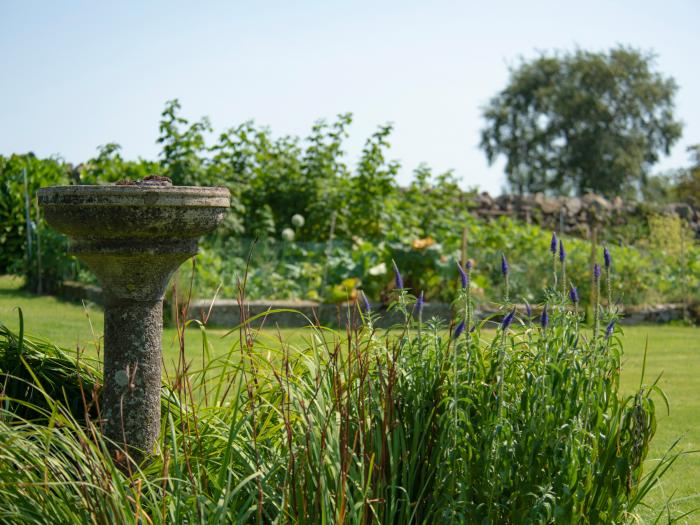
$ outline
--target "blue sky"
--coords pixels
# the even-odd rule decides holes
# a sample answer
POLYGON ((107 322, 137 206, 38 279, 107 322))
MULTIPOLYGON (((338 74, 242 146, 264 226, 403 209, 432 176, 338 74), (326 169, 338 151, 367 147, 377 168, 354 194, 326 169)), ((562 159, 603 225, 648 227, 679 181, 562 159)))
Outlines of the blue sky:
POLYGON ((118 141, 126 157, 157 157, 157 123, 166 99, 180 98, 184 116, 194 119, 207 114, 217 130, 252 119, 271 128, 275 134, 305 135, 315 120, 350 111, 356 115, 347 144, 348 162, 353 163, 365 140, 380 123, 394 123, 391 156, 402 161, 401 183, 408 181, 414 168, 423 161, 438 171, 453 168, 464 187, 476 185, 495 193, 503 186, 502 163, 489 167, 478 145, 482 106, 507 83, 508 66, 547 50, 607 49, 621 43, 657 53, 657 70, 675 78, 680 87, 676 100, 677 117, 685 122, 684 137, 657 170, 687 166, 686 145, 700 143, 700 68, 696 67, 700 41, 700 1, 599 1, 381 2, 289 1, 245 2, 49 2, 0 0, 0 154, 31 151, 43 156, 55 154, 76 163, 95 155, 97 145, 118 141))

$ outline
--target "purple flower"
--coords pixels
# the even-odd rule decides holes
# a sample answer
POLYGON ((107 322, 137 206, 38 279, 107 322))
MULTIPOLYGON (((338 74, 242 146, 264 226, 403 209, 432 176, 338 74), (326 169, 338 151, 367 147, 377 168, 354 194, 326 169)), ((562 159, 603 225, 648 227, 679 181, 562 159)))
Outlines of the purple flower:
POLYGON ((569 293, 569 297, 571 301, 575 304, 578 304, 579 300, 578 290, 575 286, 571 286, 569 293))
POLYGON ((465 266, 468 271, 471 271, 473 267, 473 261, 470 259, 468 259, 465 266))
POLYGON ((609 271, 612 262, 610 253, 607 247, 604 247, 603 253, 604 259, 604 263, 607 271, 608 269, 609 271))
POLYGON ((549 316, 547 306, 547 304, 545 304, 542 311, 540 318, 540 323, 543 329, 546 329, 549 323, 549 316))
POLYGON ((510 312, 503 318, 501 327, 504 331, 507 330, 512 323, 515 315, 515 308, 512 308, 514 309, 510 312))
POLYGON ((465 328, 465 322, 463 321, 456 326, 453 336, 455 339, 457 338, 464 332, 465 328))
POLYGON ((415 314, 416 316, 420 316, 422 312, 424 304, 424 293, 425 292, 421 291, 419 296, 417 299, 415 306, 415 314))
POLYGON ((504 254, 502 254, 501 261, 501 268, 502 274, 504 277, 508 275, 509 271, 509 266, 506 258, 504 254))
POLYGON ((550 250, 552 254, 556 254, 557 248, 557 244, 558 242, 557 237, 555 232, 553 232, 552 235, 550 246, 550 250))
POLYGON ((460 276, 462 288, 465 289, 468 287, 469 283, 469 279, 468 275, 464 270, 459 262, 458 261, 457 265, 460 276))
POLYGON ((608 339, 612 336, 614 329, 615 324, 615 320, 613 320, 607 325, 605 333, 605 338, 608 339))
POLYGON ((596 282, 600 279, 601 273, 601 268, 599 264, 597 263, 594 264, 593 272, 594 278, 596 282))
POLYGON ((403 289, 404 285, 402 277, 396 264, 392 259, 392 263, 395 275, 395 287, 398 289, 403 289))
POLYGON ((527 301, 525 304, 526 310, 526 314, 529 320, 530 317, 531 319, 532 314, 532 310, 530 305, 527 301))
POLYGON ((559 256, 560 262, 564 262, 566 258, 566 252, 564 246, 563 241, 559 240, 559 256))
POLYGON ((363 303, 363 307, 366 314, 369 314, 371 311, 371 306, 365 293, 361 291, 361 295, 363 303))

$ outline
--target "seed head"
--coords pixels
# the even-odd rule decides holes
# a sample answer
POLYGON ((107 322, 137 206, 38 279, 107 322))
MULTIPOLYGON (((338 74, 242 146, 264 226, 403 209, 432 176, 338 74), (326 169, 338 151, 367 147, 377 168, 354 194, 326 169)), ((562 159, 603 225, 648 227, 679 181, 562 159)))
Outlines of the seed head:
POLYGON ((395 275, 395 287, 398 289, 403 289, 404 287, 403 279, 397 266, 395 262, 392 259, 392 263, 395 275))
POLYGON ((415 306, 415 314, 416 316, 420 316, 422 312, 424 304, 424 292, 422 291, 421 290, 420 294, 417 299, 415 306))
POLYGON ((569 293, 569 297, 571 301, 575 304, 578 304, 579 300, 579 296, 577 288, 575 286, 571 286, 569 293))
POLYGON ((461 321, 457 326, 454 331, 453 336, 455 339, 457 338, 464 332, 465 328, 465 322, 461 321))
POLYGON ((553 255, 556 254, 558 240, 555 232, 553 232, 550 244, 550 250, 553 255))
POLYGON ((610 253, 607 247, 604 247, 603 253, 604 259, 604 263, 607 271, 608 270, 609 270, 611 266, 611 262, 612 262, 610 253))
POLYGON ((504 331, 507 330, 512 323, 515 315, 515 308, 514 308, 503 318, 501 327, 504 331))
POLYGON ((371 305, 366 295, 363 290, 363 292, 361 292, 361 296, 363 303, 363 307, 366 314, 369 314, 371 311, 371 305))
POLYGON ((540 323, 543 329, 546 329, 549 323, 549 317, 547 304, 545 304, 542 311, 540 318, 540 323))
POLYGON ((605 333, 605 338, 608 339, 612 336, 614 329, 615 324, 615 320, 611 320, 609 324, 607 325, 605 333))
POLYGON ((462 267, 460 263, 458 261, 457 265, 460 276, 461 281, 462 289, 466 289, 468 287, 469 283, 469 279, 468 275, 462 267))
POLYGON ((283 240, 290 242, 294 241, 295 237, 295 233, 293 229, 289 228, 284 228, 281 233, 283 240))

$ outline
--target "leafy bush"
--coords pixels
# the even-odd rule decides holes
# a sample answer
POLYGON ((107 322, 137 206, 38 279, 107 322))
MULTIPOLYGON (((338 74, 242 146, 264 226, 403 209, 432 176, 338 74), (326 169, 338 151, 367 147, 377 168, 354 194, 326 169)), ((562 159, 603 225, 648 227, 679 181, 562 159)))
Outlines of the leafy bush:
MULTIPOLYGON (((475 296, 484 303, 501 299, 500 255, 518 253, 511 275, 511 296, 518 301, 536 302, 545 299, 540 291, 551 272, 548 258, 542 250, 551 232, 504 218, 490 222, 473 218, 468 210, 473 192, 461 190, 452 172, 433 173, 429 167, 419 165, 409 186, 401 189, 394 178, 400 165, 388 157, 391 126, 381 126, 367 140, 355 168, 349 167, 343 148, 353 116, 340 114, 334 122, 316 122, 306 138, 273 135, 269 129, 248 122, 220 133, 212 141, 210 124, 206 118, 192 122, 181 116, 179 103, 171 100, 161 114, 159 143, 162 149, 159 161, 124 160, 116 143, 101 146, 96 157, 76 167, 51 159, 40 160, 30 155, 0 158, 0 272, 23 273, 32 290, 52 291, 67 277, 93 281, 87 270, 63 252, 67 241, 45 226, 32 199, 37 187, 54 184, 97 184, 152 174, 169 175, 176 184, 223 185, 232 193, 232 209, 216 233, 203 241, 195 282, 196 296, 210 298, 221 285, 220 296, 236 297, 236 278, 243 275, 253 239, 257 238, 247 288, 249 299, 309 299, 339 302, 361 288, 374 300, 388 301, 392 281, 386 270, 394 259, 405 271, 406 281, 416 290, 423 290, 428 301, 449 301, 456 292, 454 262, 461 258, 462 231, 466 228, 468 243, 467 255, 478 263, 473 280, 475 296), (22 171, 27 168, 34 244, 41 244, 42 260, 27 258, 22 171)), ((657 239, 679 239, 680 219, 670 219, 666 229, 654 226, 659 222, 652 213, 648 220, 632 221, 603 232, 604 240, 614 255, 616 280, 612 300, 629 304, 700 300, 700 248, 688 237, 682 258, 679 253, 679 242, 660 244, 657 239)), ((572 237, 564 242, 574 250, 567 264, 569 277, 579 288, 584 306, 590 298, 590 244, 572 237)))
POLYGON ((449 331, 437 321, 423 322, 420 306, 406 289, 395 290, 391 307, 403 315, 406 322, 382 334, 374 328, 377 319, 369 310, 350 309, 354 328, 348 334, 311 326, 304 343, 268 339, 246 322, 237 329, 229 354, 209 359, 207 333, 202 329, 203 359, 201 368, 182 358, 172 384, 163 391, 164 412, 157 452, 140 465, 117 468, 93 418, 80 423, 62 393, 84 384, 80 398, 87 406, 98 398, 99 372, 83 363, 70 360, 63 351, 0 328, 0 364, 6 396, 0 406, 0 519, 10 522, 197 523, 633 523, 644 497, 676 457, 667 456, 645 473, 642 469, 655 428, 654 382, 629 397, 620 397, 619 380, 622 346, 614 323, 615 309, 600 310, 600 326, 591 334, 582 329, 580 311, 555 289, 546 290, 546 316, 517 316, 506 303, 499 317, 473 324, 471 288, 465 286, 457 293, 455 325, 449 331), (40 418, 26 417, 27 406, 40 413, 40 418))
POLYGON ((15 273, 25 275, 28 287, 34 291, 53 291, 76 264, 74 259, 66 256, 66 239, 49 230, 41 217, 36 201, 36 192, 40 187, 62 184, 67 181, 66 167, 58 159, 39 159, 30 153, 25 155, 0 156, 0 273, 15 273), (31 247, 27 240, 28 234, 31 238, 31 247))
MULTIPOLYGON (((249 299, 309 299, 340 302, 348 297, 333 291, 345 280, 353 278, 372 301, 387 302, 393 284, 389 270, 393 259, 404 271, 405 280, 412 289, 424 292, 427 300, 449 302, 457 291, 457 271, 455 263, 460 259, 461 229, 456 227, 439 237, 405 238, 389 235, 386 240, 374 242, 355 237, 351 241, 340 239, 325 243, 291 242, 269 238, 258 242, 237 238, 219 239, 206 243, 198 259, 195 277, 195 296, 210 299, 221 284, 220 297, 237 297, 236 278, 244 275, 249 254, 251 258, 247 290, 249 299)), ((475 264, 472 288, 479 305, 492 305, 502 299, 504 290, 500 267, 501 256, 520 255, 511 261, 510 296, 513 301, 535 303, 545 300, 543 288, 552 275, 552 255, 547 251, 552 232, 503 217, 490 222, 467 217, 461 223, 466 227, 468 242, 467 255, 475 264)), ((681 300, 685 289, 688 298, 700 298, 700 249, 690 238, 685 241, 683 258, 680 257, 680 243, 673 242, 673 251, 653 243, 659 235, 672 239, 664 233, 650 237, 651 241, 639 241, 638 246, 607 244, 613 260, 612 272, 614 276, 611 298, 613 303, 630 305, 681 300)), ((591 243, 585 240, 566 237, 563 241, 569 253, 567 260, 567 285, 573 282, 578 288, 583 308, 589 306, 591 287, 591 243)), ((682 223, 677 219, 665 218, 675 229, 682 223)), ((185 270, 181 287, 190 280, 189 272, 185 270)), ((595 258, 602 264, 601 247, 595 258)))

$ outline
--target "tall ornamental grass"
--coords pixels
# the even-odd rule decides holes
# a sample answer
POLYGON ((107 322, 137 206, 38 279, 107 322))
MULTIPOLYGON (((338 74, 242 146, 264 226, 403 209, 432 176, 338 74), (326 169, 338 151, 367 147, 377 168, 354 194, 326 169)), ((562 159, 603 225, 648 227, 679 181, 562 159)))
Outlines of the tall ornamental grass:
MULTIPOLYGON (((645 496, 676 458, 670 454, 645 471, 645 460, 655 429, 654 383, 625 398, 618 392, 622 346, 613 308, 598 300, 593 331, 583 327, 576 288, 565 280, 565 250, 552 239, 555 278, 544 305, 520 313, 509 302, 510 266, 503 256, 503 303, 500 315, 476 321, 470 291, 472 264, 458 268, 461 290, 455 300, 455 319, 449 326, 435 319, 423 319, 423 296, 406 289, 397 267, 393 308, 403 315, 404 323, 384 332, 375 328, 377 317, 364 296, 346 311, 346 329, 337 331, 310 324, 303 344, 294 344, 254 328, 251 318, 229 333, 231 348, 225 355, 211 357, 207 333, 201 324, 202 356, 184 354, 185 325, 181 326, 181 351, 178 369, 163 388, 163 418, 157 450, 139 465, 113 459, 100 430, 99 408, 100 374, 95 363, 0 325, 0 523, 226 523, 364 524, 453 523, 495 524, 524 523, 635 523, 645 496)), ((610 265, 606 254, 604 269, 596 267, 594 281, 604 297, 610 265)), ((265 315, 264 326, 274 327, 274 310, 265 315)))

